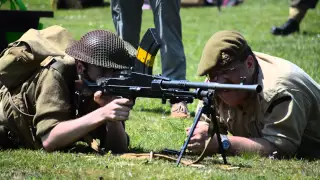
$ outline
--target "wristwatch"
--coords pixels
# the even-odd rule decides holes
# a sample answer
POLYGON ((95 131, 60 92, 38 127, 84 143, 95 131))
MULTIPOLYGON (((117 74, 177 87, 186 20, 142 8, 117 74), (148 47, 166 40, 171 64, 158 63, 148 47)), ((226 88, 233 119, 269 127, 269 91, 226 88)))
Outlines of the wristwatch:
POLYGON ((230 148, 231 144, 229 140, 227 135, 221 134, 220 136, 221 138, 222 146, 224 150, 228 150, 230 148))

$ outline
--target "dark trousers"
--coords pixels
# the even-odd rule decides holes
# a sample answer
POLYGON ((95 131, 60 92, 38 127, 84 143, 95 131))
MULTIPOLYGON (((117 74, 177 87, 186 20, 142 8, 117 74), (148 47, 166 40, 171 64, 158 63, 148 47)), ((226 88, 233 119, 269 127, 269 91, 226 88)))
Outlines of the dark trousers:
POLYGON ((293 7, 297 7, 301 6, 313 9, 315 8, 318 2, 318 0, 291 0, 290 6, 293 7))
MULTIPOLYGON (((175 80, 185 80, 186 76, 186 61, 183 44, 182 43, 182 31, 180 15, 180 0, 150 0, 150 5, 153 11, 155 28, 161 39, 161 47, 160 49, 161 55, 162 75, 175 80)), ((138 47, 140 37, 142 10, 143 0, 112 0, 111 3, 113 21, 118 35, 131 44, 136 48, 138 47)))

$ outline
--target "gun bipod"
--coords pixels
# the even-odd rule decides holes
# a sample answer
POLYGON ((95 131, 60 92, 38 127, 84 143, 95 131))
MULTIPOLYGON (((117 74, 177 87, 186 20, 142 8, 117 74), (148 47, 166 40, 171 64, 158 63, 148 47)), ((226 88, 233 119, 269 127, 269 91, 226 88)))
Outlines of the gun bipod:
MULTIPOLYGON (((198 111, 194 119, 194 121, 186 141, 185 141, 183 146, 182 147, 178 158, 176 162, 176 165, 179 166, 181 160, 184 154, 192 136, 199 121, 201 117, 202 113, 204 113, 210 117, 211 117, 211 120, 213 124, 214 122, 214 127, 213 132, 210 139, 216 134, 217 139, 219 147, 220 152, 222 156, 224 164, 227 164, 226 154, 224 149, 223 148, 221 140, 219 128, 217 120, 215 114, 215 109, 211 107, 212 101, 211 97, 206 97, 204 98, 203 99, 203 105, 198 111)), ((204 158, 208 143, 205 147, 203 151, 197 160, 191 164, 196 163, 200 161, 204 158)))

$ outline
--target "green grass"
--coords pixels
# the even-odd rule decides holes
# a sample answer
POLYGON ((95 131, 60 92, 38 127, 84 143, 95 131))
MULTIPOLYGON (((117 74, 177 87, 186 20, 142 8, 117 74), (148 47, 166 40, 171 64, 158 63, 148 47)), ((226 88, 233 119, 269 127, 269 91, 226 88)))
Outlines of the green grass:
MULTIPOLYGON (((63 152, 47 153, 40 151, 17 150, 13 151, 0 151, 0 179, 114 179, 320 179, 320 161, 309 161, 293 159, 289 160, 274 160, 253 155, 245 155, 237 157, 229 157, 228 161, 233 165, 242 167, 236 170, 224 170, 220 168, 218 157, 206 158, 204 162, 206 168, 175 167, 174 163, 160 160, 149 162, 142 160, 127 160, 112 155, 100 156, 92 154, 61 153, 63 152)), ((220 14, 216 8, 181 8, 181 13, 183 28, 183 39, 187 60, 187 79, 193 81, 202 81, 203 78, 195 76, 198 62, 203 48, 208 38, 216 31, 227 29, 234 29, 240 31, 254 50, 281 57, 297 64, 319 83, 320 27, 320 5, 314 10, 310 10, 301 25, 302 33, 284 37, 275 37, 270 34, 271 25, 282 25, 288 16, 288 6, 287 1, 269 0, 248 0, 239 7, 223 8, 220 14)), ((127 123, 127 130, 131 138, 131 148, 146 151, 156 151, 166 148, 179 149, 185 139, 184 128, 191 125, 193 118, 181 120, 169 118, 170 106, 162 105, 160 100, 146 99, 139 99, 127 123)), ((107 29, 114 31, 113 23, 111 17, 110 7, 103 8, 93 8, 81 10, 60 10, 55 12, 55 18, 42 18, 41 21, 45 27, 56 24, 64 27, 71 31, 77 39, 90 30, 101 29, 107 29)), ((24 0, 29 10, 50 10, 49 1, 37 0, 24 0)), ((141 36, 147 28, 154 26, 151 11, 144 11, 141 36)), ((161 67, 159 55, 154 66, 154 74, 160 73, 161 67)), ((196 102, 188 106, 192 112, 196 106, 196 102)))

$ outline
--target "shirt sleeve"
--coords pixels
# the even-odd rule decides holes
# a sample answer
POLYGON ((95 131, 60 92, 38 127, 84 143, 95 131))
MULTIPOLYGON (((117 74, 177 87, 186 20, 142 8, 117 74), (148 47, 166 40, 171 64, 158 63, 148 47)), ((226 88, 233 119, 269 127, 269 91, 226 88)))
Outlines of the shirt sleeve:
POLYGON ((283 92, 271 101, 264 118, 264 127, 262 130, 263 138, 274 144, 276 148, 280 150, 280 153, 291 155, 296 152, 297 149, 301 142, 302 136, 305 128, 307 124, 307 117, 308 111, 310 104, 308 100, 301 92, 293 90, 289 92, 283 92))
POLYGON ((70 98, 71 95, 69 91, 68 87, 61 74, 57 71, 53 69, 49 68, 50 69, 44 69, 39 78, 36 88, 35 94, 36 108, 36 112, 35 116, 33 120, 33 124, 36 128, 36 134, 39 138, 45 134, 59 123, 59 122, 71 119, 72 118, 70 98))

